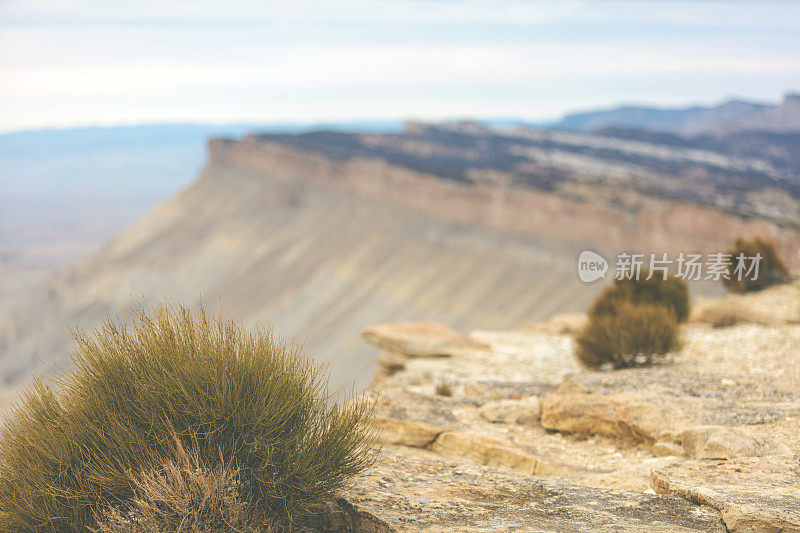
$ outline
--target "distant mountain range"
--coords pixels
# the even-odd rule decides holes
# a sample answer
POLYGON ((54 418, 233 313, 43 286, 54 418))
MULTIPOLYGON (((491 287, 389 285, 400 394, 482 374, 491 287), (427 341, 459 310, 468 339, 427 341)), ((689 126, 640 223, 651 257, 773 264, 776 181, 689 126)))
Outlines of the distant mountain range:
POLYGON ((558 129, 587 132, 610 128, 619 128, 665 132, 691 136, 701 134, 720 134, 744 131, 764 131, 777 132, 800 131, 800 94, 788 93, 782 102, 776 105, 749 102, 740 100, 731 100, 715 106, 697 106, 681 108, 666 108, 635 106, 623 106, 605 110, 595 110, 567 115, 552 126, 558 129))

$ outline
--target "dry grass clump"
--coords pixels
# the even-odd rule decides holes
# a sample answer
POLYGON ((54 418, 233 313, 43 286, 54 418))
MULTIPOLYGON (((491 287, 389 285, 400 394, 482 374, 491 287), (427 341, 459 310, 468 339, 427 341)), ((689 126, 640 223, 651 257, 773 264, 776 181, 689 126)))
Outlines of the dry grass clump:
POLYGON ((774 243, 765 239, 757 237, 751 240, 740 238, 736 239, 734 246, 726 253, 731 254, 732 263, 728 270, 728 279, 722 278, 723 283, 729 292, 739 293, 762 290, 771 286, 789 282, 790 278, 789 271, 777 252, 774 243), (740 276, 735 272, 737 258, 741 253, 746 258, 756 257, 759 253, 761 257, 757 278, 753 279, 749 276, 740 276))
POLYGON ((666 307, 648 304, 635 304, 623 301, 617 304, 613 314, 608 313, 592 317, 584 330, 576 338, 576 356, 582 364, 593 369, 609 365, 615 368, 620 368, 651 365, 662 360, 665 354, 678 348, 678 325, 674 313, 666 307))
POLYGON ((453 382, 445 379, 442 379, 436 384, 435 389, 436 394, 442 396, 449 397, 453 396, 455 386, 453 382))
POLYGON ((612 287, 605 290, 597 299, 588 313, 590 317, 608 314, 616 314, 618 306, 626 302, 637 304, 649 304, 662 306, 672 310, 678 322, 684 322, 688 317, 690 309, 690 299, 688 285, 685 281, 671 276, 664 280, 659 274, 655 275, 650 279, 646 279, 649 274, 644 270, 638 279, 617 279, 612 287))
POLYGON ((267 519, 293 521, 328 499, 373 461, 370 407, 361 401, 330 405, 325 368, 262 329, 251 333, 200 311, 195 316, 185 308, 162 307, 136 310, 130 323, 107 322, 91 334, 76 333, 77 346, 72 355, 72 368, 56 381, 54 388, 38 380, 27 390, 0 433, 0 531, 87 531, 102 509, 144 499, 143 489, 156 490, 186 478, 185 461, 176 460, 176 442, 196 455, 196 467, 204 469, 205 476, 229 482, 224 468, 234 469, 238 478, 237 498, 261 510, 267 519))
POLYGON ((239 472, 221 459, 214 465, 206 464, 196 448, 187 452, 176 435, 176 457, 165 464, 160 470, 133 476, 134 496, 123 504, 103 509, 96 513, 97 526, 92 530, 96 533, 212 533, 223 531, 234 531, 238 533, 275 533, 280 530, 274 520, 267 518, 262 510, 242 498, 239 472))

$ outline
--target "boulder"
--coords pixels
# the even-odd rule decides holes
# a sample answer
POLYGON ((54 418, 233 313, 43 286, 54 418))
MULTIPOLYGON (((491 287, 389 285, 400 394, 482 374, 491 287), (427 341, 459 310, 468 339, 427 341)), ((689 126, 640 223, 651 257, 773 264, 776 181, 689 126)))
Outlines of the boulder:
POLYGON ((405 323, 388 323, 376 325, 365 328, 362 332, 362 337, 369 343, 391 352, 401 353, 410 357, 431 357, 460 355, 489 350, 489 346, 460 333, 444 325, 436 323, 414 322, 405 323))
POLYGON ((653 397, 634 393, 606 394, 549 394, 542 397, 541 424, 543 428, 582 435, 598 435, 644 443, 650 445, 658 441, 672 442, 675 435, 674 428, 682 425, 681 415, 669 406, 653 401, 653 397))
POLYGON ((530 396, 519 399, 514 399, 490 401, 481 406, 478 413, 489 422, 498 423, 525 425, 538 425, 541 413, 541 405, 539 397, 535 396, 530 396))
POLYGON ((657 533, 704 532, 725 532, 719 517, 710 510, 696 506, 679 497, 575 486, 545 481, 526 475, 483 466, 416 458, 384 452, 380 457, 378 465, 358 478, 337 500, 337 510, 320 519, 327 531, 351 531, 377 533, 396 532, 497 532, 540 531, 585 532, 608 531, 657 533))
POLYGON ((693 503, 706 505, 718 510, 727 529, 732 532, 800 532, 800 458, 795 454, 763 457, 741 458, 729 460, 686 461, 651 471, 651 484, 656 493, 680 496, 693 503))

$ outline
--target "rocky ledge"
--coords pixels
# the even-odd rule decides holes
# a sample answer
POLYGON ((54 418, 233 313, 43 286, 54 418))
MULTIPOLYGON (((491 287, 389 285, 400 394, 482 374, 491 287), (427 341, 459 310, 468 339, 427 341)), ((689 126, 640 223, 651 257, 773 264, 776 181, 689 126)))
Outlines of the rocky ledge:
POLYGON ((627 491, 594 489, 577 485, 568 485, 539 478, 468 463, 416 458, 397 453, 383 453, 379 459, 379 464, 361 478, 337 501, 338 507, 330 512, 327 526, 330 530, 371 532, 416 531, 474 531, 493 532, 538 531, 593 532, 599 531, 676 532, 725 532, 721 520, 712 509, 696 506, 679 497, 627 491))
POLYGON ((683 328, 684 346, 667 364, 654 368, 586 373, 574 362, 571 333, 582 317, 566 317, 546 324, 508 332, 477 331, 465 336, 439 324, 384 324, 365 329, 364 339, 387 351, 379 357, 380 367, 368 391, 376 400, 376 422, 386 443, 378 466, 364 476, 341 499, 330 521, 360 531, 800 531, 800 366, 798 362, 800 326, 741 324, 723 329, 695 323, 683 328))

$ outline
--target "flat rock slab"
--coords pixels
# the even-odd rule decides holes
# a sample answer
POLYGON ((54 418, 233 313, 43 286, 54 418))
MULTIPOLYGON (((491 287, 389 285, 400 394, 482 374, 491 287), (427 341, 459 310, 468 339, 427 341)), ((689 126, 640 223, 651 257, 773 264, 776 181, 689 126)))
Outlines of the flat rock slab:
POLYGON ((791 455, 751 458, 743 458, 724 461, 688 461, 651 471, 651 485, 657 493, 681 496, 691 502, 707 505, 720 511, 724 522, 729 531, 735 532, 756 531, 783 532, 800 532, 800 457, 791 455))
POLYGON ((686 455, 699 458, 753 456, 781 453, 789 449, 784 444, 755 436, 748 428, 755 425, 775 423, 800 414, 800 392, 789 387, 781 388, 772 380, 746 376, 703 374, 664 368, 623 370, 604 373, 583 373, 566 376, 557 392, 543 397, 541 419, 542 427, 564 432, 601 435, 632 440, 650 445, 662 442, 682 444, 686 455))
POLYGON ((328 520, 326 526, 333 531, 391 532, 398 531, 450 532, 454 531, 507 532, 563 531, 568 532, 623 531, 638 532, 725 532, 724 527, 715 511, 693 505, 680 497, 588 488, 544 481, 533 477, 484 466, 469 465, 383 453, 377 467, 361 476, 338 501, 340 516, 328 520))
POLYGON ((455 415, 454 411, 461 406, 469 406, 476 408, 480 405, 472 399, 455 399, 444 396, 434 396, 411 392, 407 392, 399 389, 384 389, 376 396, 375 409, 375 415, 382 418, 423 423, 445 429, 457 429, 465 427, 455 415))
POLYGON ((388 323, 375 325, 365 328, 362 332, 362 337, 369 343, 388 351, 402 354, 412 357, 429 357, 461 355, 490 350, 489 346, 460 333, 447 326, 438 323, 416 322, 388 323))

